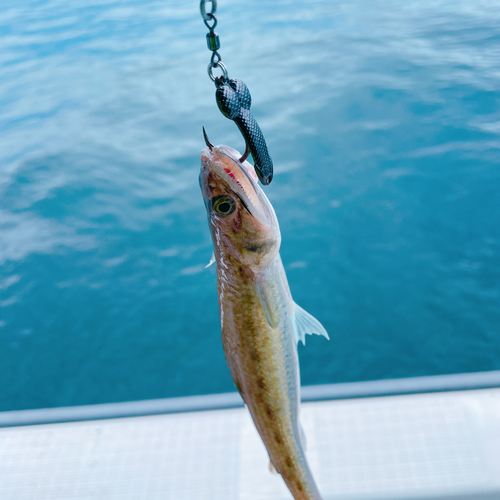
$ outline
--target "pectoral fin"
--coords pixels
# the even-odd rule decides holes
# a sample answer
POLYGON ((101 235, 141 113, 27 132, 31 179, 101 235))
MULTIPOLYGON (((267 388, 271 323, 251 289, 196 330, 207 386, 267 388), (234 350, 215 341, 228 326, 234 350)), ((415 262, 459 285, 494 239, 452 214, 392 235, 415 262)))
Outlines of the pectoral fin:
POLYGON ((319 321, 295 303, 294 306, 294 316, 295 314, 294 323, 294 331, 297 344, 300 340, 305 346, 305 334, 313 334, 322 335, 329 339, 328 333, 326 331, 319 321))
POLYGON ((278 324, 279 320, 279 314, 275 303, 272 299, 272 295, 269 294, 269 289, 258 284, 256 286, 256 290, 258 294, 264 315, 267 322, 271 328, 276 328, 278 324))

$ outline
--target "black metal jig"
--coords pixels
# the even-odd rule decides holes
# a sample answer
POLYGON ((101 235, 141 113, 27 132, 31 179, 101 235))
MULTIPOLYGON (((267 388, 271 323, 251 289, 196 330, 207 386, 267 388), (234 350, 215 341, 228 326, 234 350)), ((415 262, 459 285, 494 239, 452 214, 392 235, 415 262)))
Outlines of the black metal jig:
POLYGON ((217 77, 216 82, 217 87, 216 94, 216 98, 217 104, 222 114, 236 123, 245 141, 246 147, 245 154, 241 157, 240 162, 245 161, 249 154, 253 157, 255 170, 262 184, 267 185, 272 181, 273 173, 273 164, 268 151, 266 143, 260 128, 250 111, 251 99, 250 93, 243 81, 236 79, 225 81, 217 77))

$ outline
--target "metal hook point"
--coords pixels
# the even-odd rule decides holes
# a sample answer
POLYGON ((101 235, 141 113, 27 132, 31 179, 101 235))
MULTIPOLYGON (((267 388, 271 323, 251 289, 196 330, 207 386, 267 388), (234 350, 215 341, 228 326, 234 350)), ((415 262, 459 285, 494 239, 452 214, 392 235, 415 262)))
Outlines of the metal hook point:
POLYGON ((203 132, 204 138, 206 144, 209 148, 211 151, 214 147, 214 145, 209 140, 204 127, 201 128, 203 128, 203 132))

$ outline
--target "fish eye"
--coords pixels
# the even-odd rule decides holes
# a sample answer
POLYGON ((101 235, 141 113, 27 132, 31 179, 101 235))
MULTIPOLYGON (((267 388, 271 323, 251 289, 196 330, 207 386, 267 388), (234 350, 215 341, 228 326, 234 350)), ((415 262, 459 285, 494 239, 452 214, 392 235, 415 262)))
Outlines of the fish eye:
POLYGON ((215 210, 220 216, 225 217, 233 213, 236 208, 236 203, 234 199, 229 196, 225 195, 220 195, 222 196, 217 196, 213 198, 211 202, 213 210, 215 210))

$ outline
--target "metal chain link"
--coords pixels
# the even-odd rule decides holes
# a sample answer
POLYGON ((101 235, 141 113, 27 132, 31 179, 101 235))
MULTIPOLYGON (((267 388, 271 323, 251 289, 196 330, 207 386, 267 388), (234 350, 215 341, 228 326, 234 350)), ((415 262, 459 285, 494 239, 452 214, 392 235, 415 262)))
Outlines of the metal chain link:
POLYGON ((212 51, 211 59, 207 69, 210 79, 215 82, 220 81, 220 79, 225 82, 229 80, 226 66, 222 63, 220 55, 218 51, 220 47, 219 35, 214 31, 217 24, 216 14, 217 10, 217 0, 201 0, 200 5, 200 9, 203 20, 210 32, 206 35, 208 49, 212 51), (219 77, 213 76, 213 70, 216 68, 220 68, 223 74, 219 77), (207 3, 211 3, 211 7, 210 12, 207 12, 206 5, 207 3))

